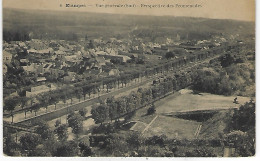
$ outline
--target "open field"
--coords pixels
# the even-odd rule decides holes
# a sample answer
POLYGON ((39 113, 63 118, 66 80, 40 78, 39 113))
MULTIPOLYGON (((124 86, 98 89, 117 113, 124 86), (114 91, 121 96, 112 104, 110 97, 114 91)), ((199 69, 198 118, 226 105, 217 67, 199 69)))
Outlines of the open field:
POLYGON ((153 123, 150 127, 144 134, 144 136, 153 137, 151 136, 158 135, 156 136, 165 134, 169 139, 177 138, 175 139, 194 139, 195 137, 195 132, 197 128, 200 123, 199 123, 195 121, 191 121, 177 118, 165 116, 161 116, 161 114, 153 123))
MULTIPOLYGON (((157 116, 158 116, 151 124, 143 134, 146 137, 150 137, 155 135, 159 136, 165 134, 168 138, 187 139, 195 139, 195 133, 199 125, 202 125, 202 131, 209 126, 208 123, 206 128, 204 123, 188 120, 178 118, 171 116, 162 116, 166 113, 185 111, 207 110, 222 109, 227 109, 231 108, 238 107, 248 101, 250 101, 250 97, 237 97, 238 105, 233 103, 235 96, 227 96, 217 95, 206 93, 193 94, 191 90, 183 89, 178 92, 163 99, 159 101, 155 102, 156 113, 152 115, 146 115, 147 109, 149 108, 148 106, 141 109, 137 111, 135 117, 131 120, 138 121, 142 122, 147 125, 157 116)), ((223 130, 222 124, 220 121, 218 124, 214 123, 214 130, 223 130)), ((135 128, 136 131, 142 132, 145 127, 141 126, 144 128, 135 128)))
MULTIPOLYGON (((156 114, 150 115, 146 115, 146 112, 149 107, 146 107, 139 110, 138 111, 135 116, 132 120, 137 121, 143 122, 146 126, 156 117, 156 115, 158 116, 147 129, 143 134, 143 136, 147 137, 151 137, 155 135, 159 136, 164 134, 165 135, 169 138, 173 138, 184 139, 182 138, 190 139, 194 139, 195 137, 195 132, 197 128, 200 123, 199 122, 186 120, 172 117, 159 115, 156 114), (187 127, 185 128, 182 127, 187 127)), ((138 126, 133 129, 141 133, 144 130, 145 126, 138 126), (137 128, 139 127, 144 127, 142 128, 137 128)))
POLYGON ((155 103, 156 111, 156 112, 161 114, 163 113, 167 113, 180 111, 201 110, 206 110, 223 109, 227 109, 231 108, 238 107, 248 101, 250 101, 250 97, 243 97, 237 96, 237 98, 238 104, 233 103, 234 99, 236 96, 229 96, 217 95, 206 93, 193 94, 191 90, 183 89, 185 90, 178 91, 182 94, 180 96, 176 97, 172 95, 165 98, 155 103))

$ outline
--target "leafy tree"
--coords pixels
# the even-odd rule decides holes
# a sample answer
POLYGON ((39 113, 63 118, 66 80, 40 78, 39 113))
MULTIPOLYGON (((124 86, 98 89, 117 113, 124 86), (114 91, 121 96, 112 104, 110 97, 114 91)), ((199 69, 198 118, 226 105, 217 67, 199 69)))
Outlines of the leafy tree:
POLYGON ((78 152, 78 147, 76 143, 77 142, 71 141, 64 143, 59 145, 55 151, 53 155, 54 156, 61 157, 65 157, 76 156, 78 152))
POLYGON ((234 111, 234 113, 231 119, 228 123, 227 129, 225 130, 229 132, 229 133, 225 135, 224 141, 230 146, 232 146, 236 148, 236 152, 238 156, 244 156, 242 157, 253 156, 255 153, 255 103, 251 100, 250 102, 246 102, 243 106, 242 104, 239 109, 234 111))
POLYGON ((50 96, 46 94, 42 94, 44 95, 39 95, 37 98, 38 102, 39 100, 40 105, 44 106, 46 110, 46 114, 47 113, 49 102, 50 104, 49 99, 50 101, 50 96))
POLYGON ((136 60, 136 64, 144 64, 145 62, 145 56, 141 55, 137 57, 139 58, 136 60))
POLYGON ((67 140, 68 136, 68 128, 66 124, 62 124, 58 126, 57 126, 55 130, 54 131, 55 134, 57 134, 59 140, 64 142, 65 141, 67 140))
POLYGON ((60 143, 59 143, 55 137, 52 137, 50 138, 49 139, 44 141, 43 143, 43 147, 42 148, 38 148, 40 149, 38 150, 43 149, 43 152, 46 154, 42 156, 54 156, 54 154, 56 150, 60 143))
POLYGON ((223 77, 220 81, 220 83, 218 85, 218 90, 216 90, 217 92, 217 94, 230 95, 233 93, 233 92, 229 79, 225 77, 223 77))
POLYGON ((74 89, 69 88, 68 90, 67 88, 66 94, 68 97, 69 99, 70 97, 71 103, 72 105, 72 101, 74 100, 72 100, 74 96, 76 93, 74 89))
POLYGON ((255 129, 255 103, 253 102, 247 102, 243 105, 241 105, 239 109, 234 111, 233 118, 232 116, 231 128, 230 130, 240 130, 245 132, 252 129, 255 129))
POLYGON ((92 118, 93 118, 96 124, 100 123, 102 124, 107 118, 108 120, 108 109, 106 105, 102 104, 95 107, 92 107, 91 114, 92 114, 92 118))
POLYGON ((248 157, 249 156, 253 156, 255 153, 255 147, 254 145, 255 143, 250 135, 249 137, 248 134, 244 132, 240 131, 233 131, 224 136, 226 137, 224 139, 224 140, 226 144, 232 147, 236 148, 236 152, 238 156, 248 157))
POLYGON ((36 146, 40 144, 41 140, 40 136, 36 134, 31 133, 27 133, 23 135, 22 135, 19 140, 20 142, 21 148, 24 150, 33 150, 37 147, 36 146))
POLYGON ((107 85, 106 83, 107 93, 110 91, 108 90, 113 88, 113 84, 112 83, 108 83, 107 85))
POLYGON ((55 127, 57 127, 61 124, 61 120, 59 119, 57 119, 55 123, 55 127))
POLYGON ((148 138, 147 138, 145 142, 147 143, 145 144, 154 145, 158 145, 162 147, 164 146, 167 140, 167 136, 166 135, 163 135, 159 136, 155 136, 148 138))
POLYGON ((151 107, 150 106, 147 110, 147 115, 150 115, 155 113, 156 111, 154 104, 152 104, 151 107))
POLYGON ((86 157, 87 156, 91 156, 92 152, 91 147, 86 144, 87 143, 81 142, 80 141, 79 146, 81 154, 81 156, 86 157))
POLYGON ((129 151, 129 147, 126 142, 125 138, 124 138, 121 136, 117 134, 109 134, 107 138, 106 138, 104 142, 104 146, 108 152, 112 153, 112 156, 123 156, 129 151))
POLYGON ((50 100, 50 104, 55 104, 55 109, 56 111, 57 102, 58 104, 60 97, 59 99, 59 95, 53 92, 52 94, 51 92, 50 98, 49 102, 50 100))
POLYGON ((235 59, 233 55, 230 53, 226 54, 224 56, 220 57, 221 66, 224 67, 230 66, 231 64, 235 63, 235 59))
MULTIPOLYGON (((32 105, 30 109, 34 111, 36 117, 38 110, 39 112, 40 106, 39 104, 35 104, 33 105, 32 105)), ((25 111, 26 111, 26 110, 25 109, 25 111)))
POLYGON ((83 93, 83 92, 82 88, 78 88, 75 92, 76 92, 76 95, 79 100, 80 103, 80 99, 83 93))
POLYGON ((126 97, 126 109, 127 113, 129 113, 135 110, 136 107, 134 101, 134 97, 133 99, 132 95, 128 95, 130 96, 126 97))
POLYGON ((124 98, 121 97, 117 99, 115 103, 116 103, 117 111, 117 112, 119 115, 120 116, 125 114, 126 112, 126 102, 124 98))
POLYGON ((17 155, 19 147, 19 146, 15 141, 13 136, 8 132, 5 134, 4 132, 3 143, 3 151, 6 155, 11 156, 17 156, 18 154, 17 155))
POLYGON ((82 116, 80 114, 76 113, 72 113, 71 116, 68 117, 68 123, 69 127, 73 128, 72 129, 72 132, 75 134, 79 134, 83 129, 83 120, 84 120, 82 116))
POLYGON ((89 98, 90 98, 91 88, 90 86, 84 86, 82 89, 82 93, 85 101, 86 97, 86 94, 89 94, 89 98))
POLYGON ((88 112, 86 108, 81 108, 83 109, 79 110, 79 114, 83 117, 85 117, 85 116, 87 113, 88 112))
POLYGON ((140 93, 138 92, 131 92, 130 94, 131 96, 129 97, 133 97, 135 105, 135 109, 141 106, 141 100, 142 102, 141 97, 142 97, 140 93))
POLYGON ((43 140, 47 140, 51 138, 52 136, 53 138, 53 133, 50 129, 47 123, 42 121, 40 121, 40 123, 36 129, 35 128, 36 133, 40 135, 43 140))
POLYGON ((140 134, 136 132, 132 132, 134 133, 130 133, 129 137, 126 139, 126 142, 131 146, 138 150, 138 148, 142 145, 144 140, 142 139, 144 138, 141 138, 140 134))
POLYGON ((63 100, 64 106, 66 102, 66 101, 68 98, 66 93, 62 93, 64 94, 61 96, 61 99, 63 100))
POLYGON ((165 56, 166 59, 170 59, 175 57, 175 54, 174 53, 170 51, 171 52, 167 52, 165 56))
MULTIPOLYGON (((224 75, 224 76, 219 75, 215 70, 211 68, 206 68, 208 69, 199 70, 195 72, 194 73, 192 77, 193 87, 193 89, 200 91, 202 91, 216 94, 231 95, 235 90, 232 86, 229 76, 224 75)), ((184 80, 184 79, 180 81, 183 82, 184 80)))
POLYGON ((30 99, 26 97, 21 97, 20 99, 21 105, 22 110, 25 106, 26 104, 26 102, 30 99))
POLYGON ((4 110, 6 110, 12 112, 15 108, 17 104, 18 103, 16 98, 10 98, 5 100, 4 101, 4 110))
POLYGON ((41 144, 36 147, 36 148, 33 152, 29 152, 28 156, 43 157, 51 157, 52 156, 50 150, 49 152, 49 147, 47 148, 42 144, 41 144))
POLYGON ((106 102, 108 109, 108 117, 109 117, 111 121, 117 118, 118 118, 119 114, 117 108, 117 106, 116 101, 114 97, 109 97, 111 98, 107 98, 106 102))

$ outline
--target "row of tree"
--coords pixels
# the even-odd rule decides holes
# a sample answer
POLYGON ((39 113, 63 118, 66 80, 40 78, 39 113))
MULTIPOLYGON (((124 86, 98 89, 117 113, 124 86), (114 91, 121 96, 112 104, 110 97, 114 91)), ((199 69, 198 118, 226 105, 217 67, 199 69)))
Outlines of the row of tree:
MULTIPOLYGON (((146 71, 135 71, 124 73, 117 77, 109 77, 101 79, 89 80, 84 80, 80 82, 73 84, 73 86, 69 85, 66 85, 56 90, 41 94, 31 98, 22 97, 22 98, 17 97, 4 100, 4 110, 10 111, 11 115, 17 105, 20 105, 22 109, 18 109, 24 111, 26 118, 26 111, 34 111, 36 116, 38 109, 45 106, 47 112, 48 105, 53 105, 54 103, 56 109, 56 104, 62 99, 65 105, 67 99, 71 99, 72 104, 72 98, 77 97, 79 101, 83 98, 86 99, 86 94, 90 98, 92 94, 99 94, 102 88, 104 89, 106 87, 107 92, 109 92, 109 89, 115 88, 116 86, 120 87, 120 83, 122 87, 127 85, 131 80, 140 80, 143 76, 147 77, 153 75, 165 72, 167 72, 172 68, 179 68, 186 65, 190 62, 194 62, 196 61, 205 59, 210 56, 217 54, 219 52, 224 50, 224 46, 220 48, 212 49, 212 51, 206 51, 202 53, 191 54, 191 55, 170 61, 168 61, 163 64, 159 64, 147 69, 146 71), (26 103, 23 102, 27 101, 27 103, 29 99, 30 103, 29 107, 25 108, 26 103), (8 103, 15 99, 14 103, 8 104, 8 103)), ((183 81, 178 81, 181 83, 185 83, 186 78, 181 75, 177 75, 178 79, 183 79, 183 81)), ((173 84, 174 87, 177 91, 178 89, 175 84, 173 84)), ((158 95, 158 93, 154 91, 153 95, 158 95)))
POLYGON ((167 94, 171 92, 173 92, 186 87, 191 84, 191 74, 187 72, 183 72, 179 73, 175 73, 172 77, 168 77, 163 79, 159 79, 152 87, 152 88, 145 89, 139 88, 137 92, 132 92, 127 96, 123 96, 115 99, 114 97, 107 98, 107 99, 103 101, 101 100, 99 104, 97 105, 92 106, 92 110, 91 111, 92 117, 95 121, 95 123, 102 123, 109 120, 113 121, 114 120, 118 121, 120 117, 129 115, 130 114, 137 109, 146 105, 150 104, 156 100, 161 98, 167 94))
POLYGON ((79 125, 81 124, 86 111, 83 110, 79 112, 69 114, 67 118, 67 124, 62 124, 58 121, 56 122, 54 130, 51 130, 47 123, 41 122, 36 128, 34 133, 27 133, 22 135, 17 143, 17 138, 5 129, 4 130, 3 147, 4 153, 10 156, 114 156, 127 157, 131 156, 136 157, 198 157, 214 157, 224 154, 218 150, 228 144, 236 148, 236 156, 253 156, 255 153, 255 104, 252 99, 251 101, 246 103, 236 110, 232 117, 230 114, 226 115, 232 119, 228 123, 228 129, 227 134, 224 134, 223 137, 209 140, 205 139, 189 140, 181 139, 183 140, 170 139, 163 135, 144 138, 139 133, 133 132, 128 132, 123 134, 119 133, 110 133, 106 135, 91 135, 89 139, 90 144, 86 143, 89 141, 79 140, 77 136, 75 140, 68 141, 68 127, 71 127, 74 134, 79 134, 76 129, 81 129, 79 125), (99 151, 95 155, 95 149, 99 151), (184 150, 183 147, 187 147, 184 150))

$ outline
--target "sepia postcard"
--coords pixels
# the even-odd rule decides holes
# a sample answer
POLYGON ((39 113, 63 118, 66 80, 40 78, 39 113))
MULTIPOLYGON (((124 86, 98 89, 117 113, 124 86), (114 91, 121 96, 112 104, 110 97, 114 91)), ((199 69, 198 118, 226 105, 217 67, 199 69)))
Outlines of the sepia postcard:
POLYGON ((4 158, 17 157, 250 157, 255 156, 256 142, 256 123, 255 104, 256 100, 255 67, 255 0, 250 0, 3 0, 2 7, 2 89, 2 115, 3 145, 2 153, 4 158))

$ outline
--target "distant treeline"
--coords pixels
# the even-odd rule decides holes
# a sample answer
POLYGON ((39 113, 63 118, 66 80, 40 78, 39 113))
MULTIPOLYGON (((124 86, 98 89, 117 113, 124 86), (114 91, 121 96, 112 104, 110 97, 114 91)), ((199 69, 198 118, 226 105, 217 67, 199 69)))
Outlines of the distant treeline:
POLYGON ((54 32, 54 31, 48 34, 44 33, 46 32, 39 33, 41 32, 37 32, 19 31, 8 31, 4 30, 3 33, 3 40, 8 42, 13 41, 27 41, 33 39, 59 39, 63 40, 74 41, 78 40, 78 36, 76 33, 70 32, 58 32, 60 31, 54 32))
POLYGON ((13 41, 26 41, 31 40, 31 39, 28 32, 16 31, 5 31, 4 29, 3 34, 3 40, 8 42, 13 41))
POLYGON ((254 35, 254 22, 247 22, 231 20, 222 20, 199 18, 183 17, 161 16, 144 16, 112 14, 91 13, 67 12, 40 11, 9 9, 3 9, 3 28, 6 30, 13 31, 24 30, 33 34, 32 38, 45 39, 45 38, 49 39, 72 39, 76 38, 68 33, 72 32, 82 36, 86 34, 90 37, 99 37, 108 38, 113 37, 116 35, 124 35, 125 39, 129 33, 141 38, 147 38, 149 42, 154 40, 158 37, 176 37, 177 32, 182 40, 190 39, 206 39, 217 34, 221 33, 227 36, 231 34, 247 35, 251 34, 254 35), (67 34, 67 37, 63 38, 63 34, 67 34))
POLYGON ((161 28, 155 28, 151 29, 147 28, 140 28, 142 29, 137 29, 132 32, 132 34, 136 36, 136 37, 143 38, 149 41, 156 42, 159 40, 159 42, 161 38, 165 39, 166 34, 168 38, 172 38, 173 39, 177 38, 177 35, 179 35, 181 40, 194 40, 209 39, 213 37, 215 35, 220 35, 221 33, 222 32, 210 31, 206 32, 204 31, 194 30, 196 31, 190 30, 178 30, 173 28, 169 29, 161 28))

